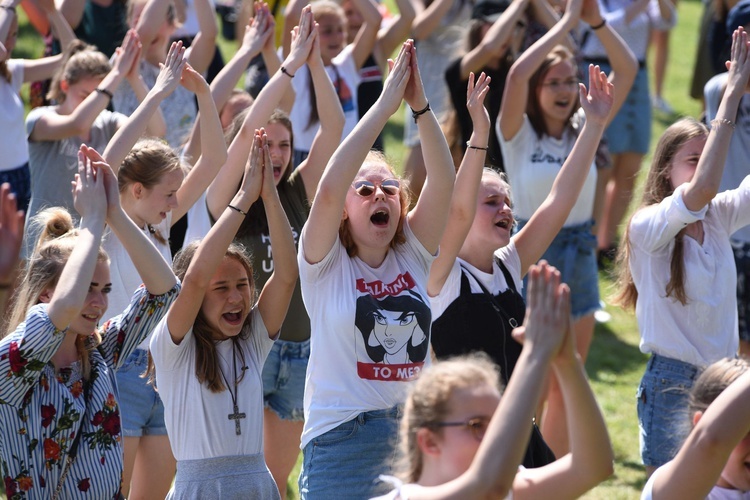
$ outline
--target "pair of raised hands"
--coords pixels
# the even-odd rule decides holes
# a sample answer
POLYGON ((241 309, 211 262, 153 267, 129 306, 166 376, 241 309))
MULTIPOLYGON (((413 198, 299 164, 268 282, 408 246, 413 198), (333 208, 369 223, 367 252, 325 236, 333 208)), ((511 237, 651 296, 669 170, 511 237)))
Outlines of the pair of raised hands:
POLYGON ((78 153, 78 172, 75 176, 75 180, 71 182, 75 209, 83 218, 92 217, 103 214, 108 219, 115 211, 120 209, 119 191, 117 177, 109 165, 95 149, 82 144, 78 153))
POLYGON ((248 162, 246 164, 241 187, 253 202, 259 198, 267 199, 271 196, 276 196, 276 187, 274 178, 273 165, 270 155, 267 136, 264 128, 255 129, 252 146, 248 162))

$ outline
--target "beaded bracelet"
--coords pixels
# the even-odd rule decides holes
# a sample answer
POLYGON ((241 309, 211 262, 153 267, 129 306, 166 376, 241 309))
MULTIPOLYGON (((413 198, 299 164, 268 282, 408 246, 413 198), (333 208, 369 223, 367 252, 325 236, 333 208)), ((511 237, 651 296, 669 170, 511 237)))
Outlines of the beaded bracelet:
POLYGON ((735 123, 730 120, 726 119, 720 119, 716 118, 716 119, 711 120, 710 124, 712 125, 712 128, 724 124, 730 126, 734 130, 736 126, 735 123))
POLYGON ((237 212, 244 216, 247 216, 247 212, 244 211, 230 204, 228 204, 228 208, 237 212))
POLYGON ((429 101, 426 106, 422 109, 418 111, 416 111, 412 108, 410 108, 412 113, 412 117, 413 117, 415 123, 417 123, 418 117, 425 113, 431 109, 430 106, 429 101))

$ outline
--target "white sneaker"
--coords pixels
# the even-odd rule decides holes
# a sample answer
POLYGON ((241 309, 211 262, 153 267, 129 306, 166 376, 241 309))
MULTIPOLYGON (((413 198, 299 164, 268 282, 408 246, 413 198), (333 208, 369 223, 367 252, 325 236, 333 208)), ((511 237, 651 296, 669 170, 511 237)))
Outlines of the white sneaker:
POLYGON ((658 96, 654 95, 652 98, 652 107, 656 110, 664 114, 670 115, 674 113, 674 109, 662 98, 658 96))

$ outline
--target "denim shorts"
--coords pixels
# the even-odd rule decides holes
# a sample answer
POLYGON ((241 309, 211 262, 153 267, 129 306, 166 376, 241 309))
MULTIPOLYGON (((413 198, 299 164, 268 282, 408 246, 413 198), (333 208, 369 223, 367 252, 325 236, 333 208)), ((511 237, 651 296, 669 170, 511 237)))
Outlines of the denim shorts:
POLYGON ((8 170, 0 171, 0 184, 7 182, 11 185, 11 192, 16 193, 17 209, 27 211, 31 195, 30 176, 29 166, 28 162, 21 166, 8 170))
POLYGON ((148 383, 148 379, 140 376, 146 371, 148 362, 148 351, 141 349, 136 349, 117 372, 117 380, 119 391, 119 403, 121 416, 122 434, 126 437, 139 437, 145 435, 167 435, 164 419, 164 407, 161 399, 153 386, 148 383))
POLYGON ((737 300, 738 316, 739 338, 743 341, 750 342, 750 243, 746 243, 734 240, 731 241, 733 250, 737 272, 737 300))
POLYGON ((303 421, 304 417, 303 412, 303 401, 306 372, 310 353, 310 341, 292 342, 277 340, 274 344, 265 362, 262 374, 265 407, 269 408, 283 420, 303 421))
POLYGON ((378 479, 380 474, 392 474, 396 458, 399 422, 403 412, 401 405, 388 409, 365 412, 360 414, 355 418, 311 440, 303 449, 303 463, 299 479, 299 491, 301 500, 333 499, 366 499, 388 493, 393 488, 378 479))
MULTIPOLYGON (((596 237, 592 232, 593 220, 582 224, 562 228, 541 258, 558 269, 561 274, 561 280, 568 285, 571 291, 571 306, 572 318, 576 320, 591 314, 600 309, 600 300, 598 278, 598 270, 596 256, 596 237)), ((525 301, 528 284, 526 276, 524 280, 523 294, 525 301)), ((521 229, 527 221, 519 221, 517 230, 521 229)))
POLYGON ((641 458, 645 466, 658 467, 671 460, 679 450, 690 431, 691 425, 688 408, 689 392, 701 371, 699 367, 682 361, 653 354, 649 360, 636 395, 639 425, 641 458))
MULTIPOLYGON (((648 72, 645 65, 641 65, 631 89, 617 114, 610 123, 604 134, 611 154, 631 152, 645 154, 649 151, 651 128, 651 118, 652 112, 649 91, 648 72)), ((585 83, 588 88, 588 63, 585 63, 581 68, 585 83)), ((609 75, 611 68, 608 64, 600 64, 600 69, 609 75)))

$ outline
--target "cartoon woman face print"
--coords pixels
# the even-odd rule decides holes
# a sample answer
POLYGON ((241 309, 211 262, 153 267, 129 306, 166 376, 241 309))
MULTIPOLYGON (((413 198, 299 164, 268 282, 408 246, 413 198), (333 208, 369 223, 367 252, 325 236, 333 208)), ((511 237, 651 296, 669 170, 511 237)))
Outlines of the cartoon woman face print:
POLYGON ((410 340, 413 346, 418 346, 426 340, 426 334, 421 328, 414 312, 404 311, 392 311, 381 309, 372 312, 375 323, 367 343, 373 347, 380 345, 386 350, 382 363, 391 364, 404 364, 412 361, 407 350, 407 345, 410 340))

